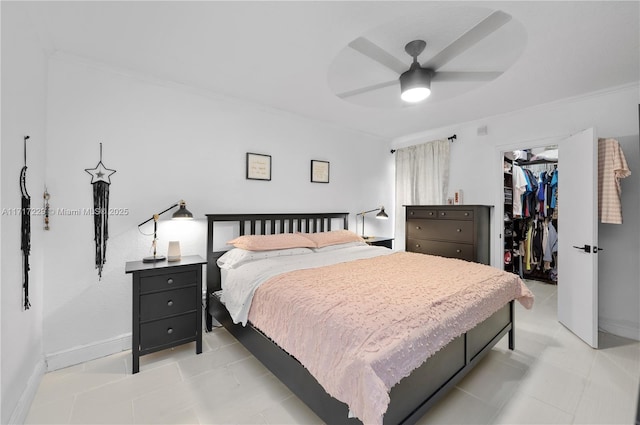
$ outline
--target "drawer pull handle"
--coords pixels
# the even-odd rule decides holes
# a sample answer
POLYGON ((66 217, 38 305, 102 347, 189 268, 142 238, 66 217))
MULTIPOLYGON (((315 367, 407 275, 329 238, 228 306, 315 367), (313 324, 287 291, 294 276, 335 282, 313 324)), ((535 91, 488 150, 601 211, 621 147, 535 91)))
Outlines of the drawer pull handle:
POLYGON ((416 229, 419 230, 422 228, 420 226, 416 226, 416 229))
POLYGON ((167 278, 167 284, 173 284, 174 281, 173 278, 169 278, 168 280, 167 278))
POLYGON ((167 334, 172 334, 173 332, 173 328, 168 328, 167 330, 167 334))
POLYGON ((414 211, 412 211, 411 210, 410 215, 414 215, 414 211))
POLYGON ((441 216, 445 216, 447 214, 445 212, 441 212, 441 216))
POLYGON ((416 248, 420 248, 420 244, 416 244, 416 248))
POLYGON ((464 213, 465 216, 469 216, 469 213, 467 212, 464 213))
POLYGON ((462 252, 461 249, 457 249, 456 251, 457 253, 461 253, 462 252))
POLYGON ((455 230, 458 232, 461 232, 463 230, 459 228, 455 230))
POLYGON ((429 214, 431 217, 434 213, 433 212, 429 212, 429 214))
POLYGON ((168 300, 167 305, 170 307, 174 305, 172 304, 174 304, 172 300, 168 300))

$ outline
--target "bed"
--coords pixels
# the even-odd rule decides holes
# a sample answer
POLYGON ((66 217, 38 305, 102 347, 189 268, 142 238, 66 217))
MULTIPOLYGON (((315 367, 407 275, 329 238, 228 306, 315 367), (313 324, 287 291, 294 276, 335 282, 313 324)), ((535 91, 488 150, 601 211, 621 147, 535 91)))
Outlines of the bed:
MULTIPOLYGON (((236 322, 241 321, 227 299, 226 304, 221 301, 221 271, 217 262, 226 251, 214 251, 216 226, 235 223, 239 235, 271 235, 283 233, 304 233, 324 235, 333 229, 348 229, 348 213, 329 213, 322 214, 208 214, 206 318, 207 330, 211 330, 213 318, 223 326, 327 424, 358 424, 363 422, 351 414, 364 418, 364 423, 405 424, 414 423, 440 398, 450 389, 503 337, 508 334, 510 350, 514 348, 514 300, 509 300, 492 309, 479 323, 475 322, 467 331, 449 339, 416 368, 411 367, 410 372, 400 371, 400 382, 388 382, 387 392, 379 397, 386 397, 383 414, 363 415, 357 400, 372 397, 360 395, 348 400, 352 409, 344 402, 330 396, 328 391, 336 395, 336 387, 326 379, 331 373, 320 374, 304 355, 289 345, 289 350, 296 353, 295 357, 280 347, 274 340, 281 341, 283 337, 261 330, 249 320, 246 326, 234 323, 232 313, 236 322)), ((376 254, 371 258, 357 260, 360 267, 373 267, 376 262, 390 261, 394 255, 407 261, 406 256, 418 256, 423 260, 441 258, 412 253, 376 254)), ((307 316, 302 319, 282 319, 293 328, 300 323, 311 321, 307 316)), ((342 263, 317 269, 327 273, 350 264, 342 263)), ((298 273, 307 274, 316 272, 307 269, 286 273, 295 280, 298 273)), ((340 324, 332 323, 333 328, 343 332, 341 325, 348 329, 349 318, 340 324)), ((363 387, 374 387, 368 374, 363 387)), ((283 286, 269 292, 273 297, 282 291, 283 286)), ((262 315, 268 317, 278 314, 278 309, 262 315)), ((364 252, 365 248, 353 247, 353 251, 364 252)), ((268 289, 260 289, 259 294, 269 294, 268 289)), ((401 352, 387 357, 391 358, 405 355, 401 352)), ((265 288, 274 288, 270 280, 265 288)), ((261 329, 266 329, 262 322, 258 322, 261 329)), ((442 325, 439 332, 449 327, 442 325)), ((393 364, 385 369, 396 369, 393 364)), ((257 321, 260 313, 253 314, 257 321)), ((352 380, 341 382, 343 386, 352 380)), ((371 367, 366 365, 367 374, 371 367)))

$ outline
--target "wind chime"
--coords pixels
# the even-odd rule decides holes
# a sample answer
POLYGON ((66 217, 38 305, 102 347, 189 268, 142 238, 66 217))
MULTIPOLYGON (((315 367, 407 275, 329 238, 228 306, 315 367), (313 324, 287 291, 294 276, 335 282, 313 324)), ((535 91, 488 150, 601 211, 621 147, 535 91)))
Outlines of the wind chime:
POLYGON ((19 181, 21 193, 21 249, 23 257, 23 281, 24 303, 24 309, 27 310, 30 308, 29 295, 29 272, 30 268, 29 263, 31 231, 30 220, 30 196, 27 191, 26 184, 26 172, 27 168, 26 161, 26 143, 29 138, 28 134, 27 136, 24 136, 24 165, 20 173, 19 181))
POLYGON ((94 222, 95 260, 95 266, 98 270, 99 279, 101 279, 103 267, 106 260, 106 251, 108 236, 109 189, 110 183, 110 176, 117 171, 106 168, 102 162, 102 143, 100 143, 100 160, 94 169, 85 169, 92 177, 94 210, 93 209, 94 222))

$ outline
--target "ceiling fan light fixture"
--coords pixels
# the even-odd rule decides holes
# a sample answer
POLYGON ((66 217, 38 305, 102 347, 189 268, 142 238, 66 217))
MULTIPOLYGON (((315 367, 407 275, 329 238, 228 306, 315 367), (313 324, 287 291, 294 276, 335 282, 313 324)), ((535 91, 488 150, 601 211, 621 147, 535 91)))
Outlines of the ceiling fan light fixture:
POLYGON ((419 102, 427 98, 431 93, 430 87, 432 72, 428 69, 417 66, 412 66, 409 70, 403 73, 400 77, 401 95, 401 99, 406 102, 413 103, 419 102))
POLYGON ((423 87, 417 87, 405 91, 401 93, 401 99, 406 102, 411 103, 417 103, 425 99, 429 96, 431 92, 429 88, 423 87))

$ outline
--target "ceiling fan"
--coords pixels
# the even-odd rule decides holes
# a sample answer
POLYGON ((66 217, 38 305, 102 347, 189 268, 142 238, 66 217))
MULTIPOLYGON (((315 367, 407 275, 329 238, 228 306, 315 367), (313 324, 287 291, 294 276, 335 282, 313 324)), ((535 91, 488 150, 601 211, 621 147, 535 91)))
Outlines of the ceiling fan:
POLYGON ((426 42, 422 40, 414 40, 405 45, 405 52, 414 59, 408 69, 405 63, 364 37, 360 37, 350 43, 349 47, 399 74, 399 78, 391 81, 387 81, 345 92, 336 95, 343 99, 394 85, 400 84, 402 100, 409 103, 415 103, 425 99, 431 92, 431 82, 484 81, 490 81, 500 76, 503 72, 469 72, 439 71, 444 65, 494 32, 511 20, 511 16, 501 11, 495 11, 489 15, 434 56, 422 64, 418 63, 418 57, 426 47, 426 42))

